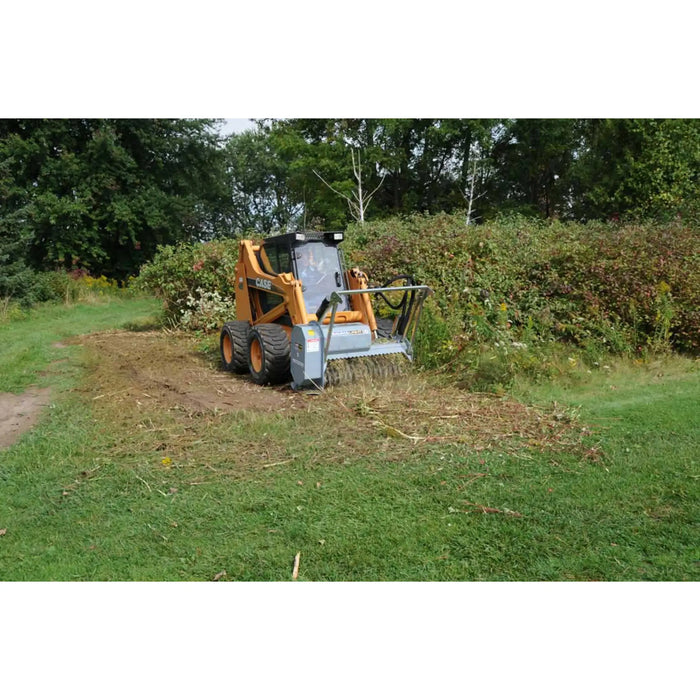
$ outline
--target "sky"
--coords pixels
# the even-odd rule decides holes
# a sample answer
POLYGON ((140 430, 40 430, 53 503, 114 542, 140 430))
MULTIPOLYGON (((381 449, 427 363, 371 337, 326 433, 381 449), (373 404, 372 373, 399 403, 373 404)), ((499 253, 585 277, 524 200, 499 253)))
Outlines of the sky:
POLYGON ((220 132, 224 137, 235 133, 240 133, 246 130, 254 128, 254 124, 251 119, 234 118, 232 119, 225 119, 225 123, 221 125, 220 132))
POLYGON ((233 132, 245 127, 245 114, 276 118, 341 116, 348 117, 496 118, 519 117, 698 117, 696 26, 690 16, 691 3, 666 0, 661 11, 655 4, 639 4, 632 13, 626 3, 591 0, 584 6, 552 0, 501 1, 496 18, 489 3, 472 5, 459 17, 452 2, 436 0, 428 7, 396 13, 393 3, 359 0, 352 12, 314 0, 290 3, 219 3, 206 0, 191 11, 165 12, 157 4, 132 1, 85 13, 86 0, 68 0, 67 4, 38 0, 34 3, 10 3, 2 18, 8 29, 0 43, 0 60, 5 67, 0 98, 0 117, 202 117, 240 115, 229 120, 233 132), (124 5, 138 13, 137 23, 124 5))

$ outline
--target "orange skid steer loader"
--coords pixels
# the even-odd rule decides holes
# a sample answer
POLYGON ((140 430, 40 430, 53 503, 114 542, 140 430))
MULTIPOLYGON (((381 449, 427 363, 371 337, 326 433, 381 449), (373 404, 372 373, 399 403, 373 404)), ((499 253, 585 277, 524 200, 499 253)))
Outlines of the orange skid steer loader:
POLYGON ((413 339, 424 301, 433 292, 428 286, 415 284, 408 276, 397 277, 380 288, 368 288, 366 275, 357 268, 347 269, 338 245, 343 239, 343 232, 304 232, 273 236, 256 245, 250 240, 241 240, 235 282, 237 320, 225 323, 220 333, 220 351, 224 369, 241 374, 249 373, 256 384, 279 384, 289 382, 294 390, 311 390, 368 377, 393 375, 402 363, 401 358, 413 359, 413 339), (384 301, 391 310, 394 319, 376 319, 370 294, 384 301))

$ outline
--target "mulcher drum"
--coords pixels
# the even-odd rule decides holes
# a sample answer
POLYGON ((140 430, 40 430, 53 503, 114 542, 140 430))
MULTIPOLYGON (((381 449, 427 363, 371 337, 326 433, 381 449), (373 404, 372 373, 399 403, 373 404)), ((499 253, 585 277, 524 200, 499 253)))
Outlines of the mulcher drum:
POLYGON ((340 386, 375 379, 386 379, 402 375, 407 372, 411 364, 404 354, 397 353, 388 355, 363 357, 344 359, 330 360, 327 366, 324 379, 326 387, 340 386))

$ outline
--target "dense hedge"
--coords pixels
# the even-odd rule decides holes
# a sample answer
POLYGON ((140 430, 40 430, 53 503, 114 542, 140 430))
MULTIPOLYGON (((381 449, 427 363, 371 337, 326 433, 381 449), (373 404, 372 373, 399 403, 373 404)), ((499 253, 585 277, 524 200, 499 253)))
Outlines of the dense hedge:
POLYGON ((378 283, 399 273, 409 273, 436 290, 433 318, 445 326, 442 340, 453 347, 456 342, 523 342, 565 341, 583 348, 637 353, 646 349, 674 349, 696 354, 700 346, 700 234, 681 222, 668 225, 599 223, 580 224, 511 218, 477 226, 465 226, 463 217, 454 215, 413 216, 350 227, 346 240, 346 254, 378 283))
POLYGON ((238 257, 238 241, 226 239, 203 243, 160 246, 152 261, 142 267, 139 275, 134 284, 136 289, 154 294, 163 301, 164 314, 168 322, 199 330, 211 330, 234 316, 233 305, 235 294, 235 267, 238 257))

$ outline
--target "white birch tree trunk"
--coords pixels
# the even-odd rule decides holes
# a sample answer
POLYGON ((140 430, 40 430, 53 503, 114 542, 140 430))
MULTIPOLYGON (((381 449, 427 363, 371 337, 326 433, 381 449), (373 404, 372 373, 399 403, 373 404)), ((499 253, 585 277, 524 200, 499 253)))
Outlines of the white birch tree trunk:
POLYGON ((382 185, 386 175, 383 175, 377 187, 369 194, 365 196, 362 183, 362 174, 361 155, 358 150, 356 161, 355 154, 355 149, 351 149, 353 174, 357 184, 356 189, 352 191, 352 198, 339 191, 331 185, 315 170, 313 170, 314 174, 330 189, 339 196, 346 200, 352 217, 362 225, 365 220, 365 212, 372 198, 382 185))

